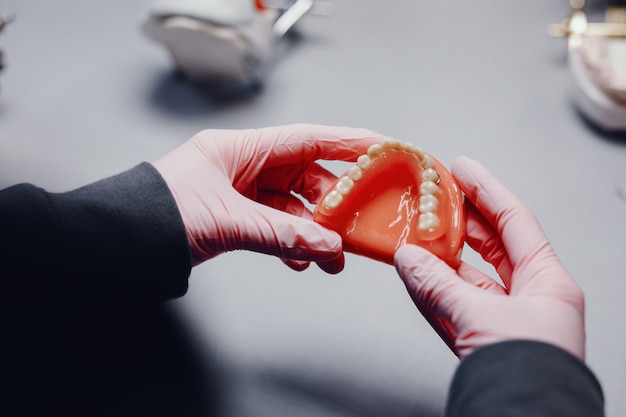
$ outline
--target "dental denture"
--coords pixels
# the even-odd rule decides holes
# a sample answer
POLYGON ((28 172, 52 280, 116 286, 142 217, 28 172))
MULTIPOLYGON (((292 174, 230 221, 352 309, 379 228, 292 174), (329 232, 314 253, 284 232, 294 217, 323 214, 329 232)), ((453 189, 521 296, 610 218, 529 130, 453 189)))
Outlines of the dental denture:
POLYGON ((393 257, 396 250, 404 244, 415 244, 427 249, 455 268, 459 265, 464 240, 465 224, 462 193, 449 171, 437 160, 414 145, 397 141, 385 141, 369 148, 366 154, 360 156, 356 164, 346 171, 326 193, 315 207, 313 220, 341 235, 345 251, 364 256, 393 265, 393 257))

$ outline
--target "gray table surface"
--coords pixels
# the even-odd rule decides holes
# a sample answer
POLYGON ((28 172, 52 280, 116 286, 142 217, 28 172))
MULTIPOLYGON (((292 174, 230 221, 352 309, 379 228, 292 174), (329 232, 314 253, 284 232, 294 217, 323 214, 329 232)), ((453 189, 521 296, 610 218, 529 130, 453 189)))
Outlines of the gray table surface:
MULTIPOLYGON (((0 37, 8 67, 0 76, 0 187, 26 181, 54 191, 64 191, 125 170, 142 161, 153 161, 203 128, 249 128, 300 122, 365 127, 417 144, 448 165, 462 153, 482 161, 535 212, 562 261, 586 293, 588 363, 604 385, 608 416, 626 416, 626 334, 621 324, 626 315, 626 140, 592 130, 571 106, 565 41, 546 36, 546 25, 560 21, 568 11, 568 1, 493 1, 453 2, 336 0, 332 17, 306 16, 299 26, 300 39, 283 44, 261 92, 250 98, 226 102, 209 97, 173 75, 171 60, 163 48, 146 38, 138 28, 149 3, 139 1, 3 0, 0 12, 16 12, 17 19, 0 37)), ((345 272, 329 277, 315 267, 301 273, 293 272, 276 259, 246 252, 224 254, 193 270, 188 295, 169 304, 185 321, 200 348, 217 361, 230 374, 229 407, 232 416, 319 416, 441 416, 448 385, 458 362, 416 311, 392 267, 348 254, 345 272)), ((478 264, 478 258, 467 250, 464 258, 478 264)), ((346 165, 329 165, 340 174, 346 165)))

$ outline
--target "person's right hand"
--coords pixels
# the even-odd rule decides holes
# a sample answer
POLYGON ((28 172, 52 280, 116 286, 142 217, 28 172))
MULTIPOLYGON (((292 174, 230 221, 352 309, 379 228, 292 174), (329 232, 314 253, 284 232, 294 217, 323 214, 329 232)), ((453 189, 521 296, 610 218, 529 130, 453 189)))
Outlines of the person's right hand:
POLYGON ((584 301, 581 289, 564 269, 534 216, 515 196, 478 162, 462 157, 453 162, 452 173, 466 196, 467 216, 467 241, 471 248, 480 253, 483 259, 493 265, 502 280, 503 285, 463 261, 456 271, 424 249, 409 245, 400 248, 395 254, 395 265, 417 307, 458 357, 464 358, 480 347, 509 340, 531 340, 549 343, 566 350, 583 360, 585 355, 584 301))

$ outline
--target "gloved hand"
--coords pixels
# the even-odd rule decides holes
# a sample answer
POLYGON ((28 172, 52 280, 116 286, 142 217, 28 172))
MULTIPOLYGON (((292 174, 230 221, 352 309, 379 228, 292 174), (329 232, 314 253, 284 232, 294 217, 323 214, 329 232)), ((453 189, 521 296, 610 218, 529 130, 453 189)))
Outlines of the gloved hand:
POLYGON ((338 273, 343 269, 344 261, 340 236, 312 221, 312 213, 294 193, 299 194, 313 205, 338 178, 315 160, 340 160, 353 162, 373 144, 378 143, 386 138, 368 130, 299 124, 286 126, 249 130, 204 130, 153 164, 168 184, 181 214, 191 248, 194 266, 223 252, 244 249, 278 256, 293 269, 304 270, 312 260, 328 273, 338 273))
POLYGON ((493 266, 501 278, 503 285, 463 261, 456 271, 425 250, 415 246, 406 246, 399 249, 395 256, 396 268, 415 304, 456 355, 463 358, 482 346, 508 340, 530 340, 546 342, 560 347, 584 360, 585 353, 584 304, 582 291, 562 266, 533 214, 479 163, 462 156, 452 164, 452 173, 466 196, 468 245, 493 266))

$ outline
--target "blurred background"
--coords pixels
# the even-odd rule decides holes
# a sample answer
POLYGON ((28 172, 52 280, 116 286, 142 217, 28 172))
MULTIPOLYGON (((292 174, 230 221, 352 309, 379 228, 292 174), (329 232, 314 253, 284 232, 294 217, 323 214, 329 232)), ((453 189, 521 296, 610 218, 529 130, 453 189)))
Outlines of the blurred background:
MULTIPOLYGON (((546 28, 568 16, 569 1, 395 1, 333 0, 330 15, 304 15, 292 34, 280 42, 258 88, 230 95, 218 88, 203 88, 179 75, 167 50, 140 31, 151 3, 147 1, 2 0, 0 13, 14 13, 16 18, 0 33, 0 45, 6 66, 0 75, 0 187, 28 181, 51 191, 65 191, 120 172, 144 161, 153 161, 203 129, 264 127, 298 122, 363 127, 416 144, 449 166, 456 156, 467 155, 481 161, 534 211, 564 264, 586 293, 588 363, 603 385, 609 417, 626 416, 626 333, 622 324, 626 314, 626 140, 622 134, 604 133, 589 123, 572 107, 566 40, 548 37, 546 28)), ((194 269, 188 294, 155 310, 143 309, 129 323, 96 302, 100 312, 76 318, 72 326, 42 334, 42 351, 65 352, 59 334, 77 342, 65 366, 50 366, 45 375, 57 385, 26 386, 30 395, 18 400, 49 411, 48 415, 76 415, 279 416, 442 416, 447 390, 458 361, 418 313, 392 267, 348 254, 344 272, 330 277, 314 266, 305 272, 295 273, 276 259, 246 252, 226 253, 194 269)), ((479 266, 480 260, 467 249, 463 258, 479 266)), ((349 166, 338 163, 329 165, 338 175, 349 166)), ((28 372, 42 372, 40 359, 28 372)), ((605 3, 589 3, 592 10, 601 10, 605 3)), ((133 309, 131 300, 124 301, 121 309, 133 309)))

